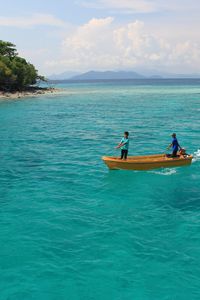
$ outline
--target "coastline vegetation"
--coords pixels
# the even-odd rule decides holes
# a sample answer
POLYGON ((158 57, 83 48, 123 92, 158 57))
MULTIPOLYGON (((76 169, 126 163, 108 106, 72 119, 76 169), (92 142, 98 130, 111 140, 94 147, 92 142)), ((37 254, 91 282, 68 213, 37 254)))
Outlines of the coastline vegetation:
POLYGON ((29 90, 42 89, 33 85, 35 85, 40 81, 47 81, 44 77, 39 75, 38 72, 34 66, 23 58, 18 55, 16 47, 14 44, 0 40, 0 91, 5 92, 12 92, 29 90))

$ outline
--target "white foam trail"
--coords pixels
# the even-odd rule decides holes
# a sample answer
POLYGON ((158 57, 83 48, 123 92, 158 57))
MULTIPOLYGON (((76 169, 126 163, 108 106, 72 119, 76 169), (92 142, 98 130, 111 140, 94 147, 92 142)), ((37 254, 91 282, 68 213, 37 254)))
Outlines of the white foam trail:
POLYGON ((193 158, 193 162, 199 161, 200 159, 200 149, 198 149, 195 153, 194 151, 193 158))
POLYGON ((173 175, 177 173, 177 171, 178 170, 174 169, 167 168, 159 171, 153 171, 151 172, 158 175, 162 175, 167 176, 173 175))

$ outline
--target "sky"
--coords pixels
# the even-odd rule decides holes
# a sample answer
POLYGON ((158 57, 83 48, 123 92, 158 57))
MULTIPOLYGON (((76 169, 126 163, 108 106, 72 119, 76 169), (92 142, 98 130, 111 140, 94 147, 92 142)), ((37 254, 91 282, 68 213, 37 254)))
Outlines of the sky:
POLYGON ((48 75, 70 71, 81 72, 92 70, 123 70, 163 72, 186 74, 200 73, 200 0, 194 0, 86 0, 36 0, 32 1, 18 0, 0 0, 0 39, 12 42, 17 46, 19 54, 35 65, 41 75, 48 75))

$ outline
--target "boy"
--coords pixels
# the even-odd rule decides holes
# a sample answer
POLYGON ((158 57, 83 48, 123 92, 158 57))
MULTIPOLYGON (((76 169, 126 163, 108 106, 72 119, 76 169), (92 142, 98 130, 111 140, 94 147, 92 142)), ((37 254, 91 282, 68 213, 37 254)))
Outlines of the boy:
POLYGON ((127 159, 129 144, 129 132, 125 131, 127 132, 124 132, 124 136, 121 141, 119 145, 116 148, 116 149, 121 148, 121 159, 127 159))
POLYGON ((181 146, 180 146, 176 137, 176 135, 174 132, 172 135, 172 142, 168 147, 167 149, 172 148, 173 151, 171 156, 174 157, 178 156, 177 155, 178 149, 180 148, 181 150, 181 146))

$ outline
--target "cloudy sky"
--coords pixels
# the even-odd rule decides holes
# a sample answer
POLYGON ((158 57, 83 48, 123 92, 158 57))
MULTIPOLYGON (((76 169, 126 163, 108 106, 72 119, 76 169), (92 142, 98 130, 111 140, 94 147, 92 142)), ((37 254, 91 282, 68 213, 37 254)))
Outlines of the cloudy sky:
POLYGON ((68 71, 107 70, 153 70, 177 73, 200 73, 200 0, 86 0, 36 0, 32 1, 18 0, 0 0, 0 39, 11 41, 16 44, 20 54, 26 58, 36 66, 42 74, 46 75, 68 71))

